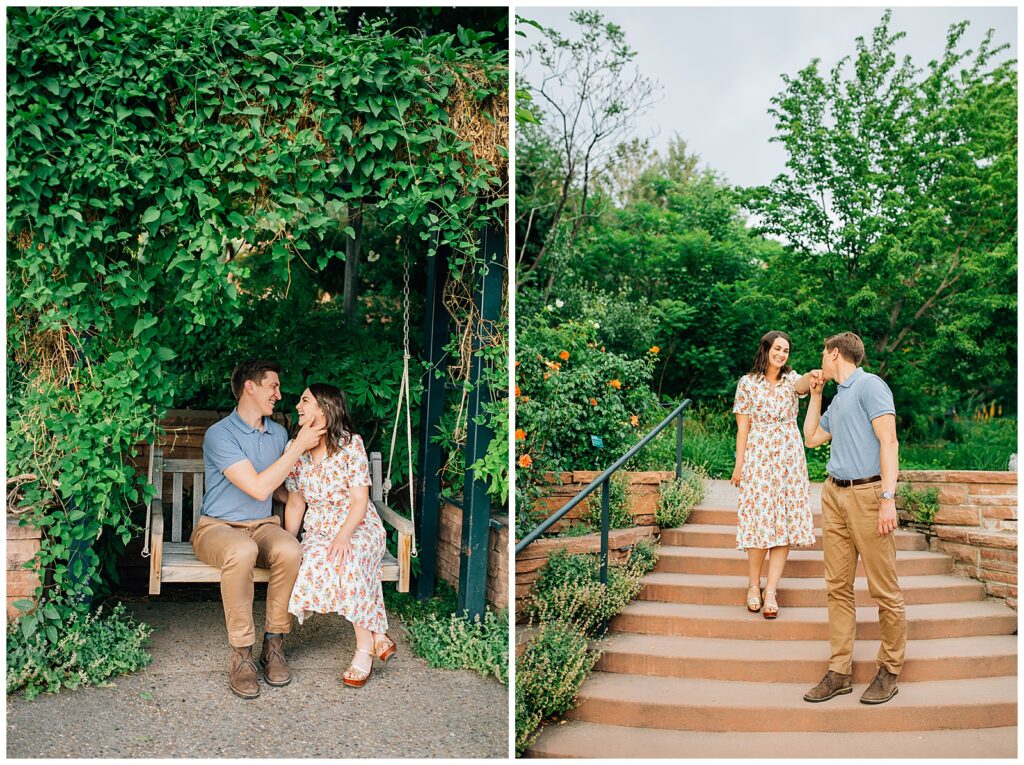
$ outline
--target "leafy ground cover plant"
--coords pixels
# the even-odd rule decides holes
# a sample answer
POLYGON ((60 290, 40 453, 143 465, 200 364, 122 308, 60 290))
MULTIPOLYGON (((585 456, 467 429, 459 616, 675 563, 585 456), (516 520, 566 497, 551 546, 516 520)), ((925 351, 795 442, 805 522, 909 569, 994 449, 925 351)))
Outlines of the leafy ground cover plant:
POLYGON ((913 489, 907 485, 901 485, 898 494, 903 501, 903 508, 912 514, 915 521, 919 523, 931 524, 939 510, 938 489, 933 488, 919 491, 913 489))
POLYGON ((401 618, 408 633, 411 649, 434 667, 449 669, 468 669, 476 671, 484 677, 493 676, 507 686, 509 667, 508 643, 509 635, 509 618, 506 608, 496 612, 486 609, 483 619, 469 620, 457 613, 457 590, 442 580, 438 580, 435 597, 422 601, 409 593, 400 593, 391 586, 384 587, 385 604, 388 610, 401 618))
POLYGON ((692 508, 704 499, 708 476, 702 467, 683 465, 683 477, 661 484, 659 502, 655 516, 657 524, 663 529, 676 527, 685 523, 688 519, 692 508))
POLYGON ((145 649, 151 628, 134 620, 118 602, 109 613, 104 614, 102 605, 95 613, 85 614, 73 609, 64 610, 65 618, 49 601, 43 601, 37 610, 8 625, 6 639, 7 694, 22 690, 28 700, 43 692, 57 692, 62 688, 73 689, 83 685, 103 684, 109 677, 134 672, 150 664, 153 658, 145 649))

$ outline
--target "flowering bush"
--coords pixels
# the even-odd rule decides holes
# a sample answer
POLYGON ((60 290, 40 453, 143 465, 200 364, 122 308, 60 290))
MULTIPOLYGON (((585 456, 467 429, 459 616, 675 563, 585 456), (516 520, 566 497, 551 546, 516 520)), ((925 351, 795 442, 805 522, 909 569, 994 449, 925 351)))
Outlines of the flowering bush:
POLYGON ((608 352, 600 343, 592 323, 566 322, 553 327, 529 320, 521 324, 518 334, 516 372, 517 422, 517 488, 520 513, 517 519, 517 533, 521 536, 532 528, 531 506, 543 490, 545 472, 603 469, 627 450, 664 415, 650 386, 657 350, 653 347, 639 360, 608 352))

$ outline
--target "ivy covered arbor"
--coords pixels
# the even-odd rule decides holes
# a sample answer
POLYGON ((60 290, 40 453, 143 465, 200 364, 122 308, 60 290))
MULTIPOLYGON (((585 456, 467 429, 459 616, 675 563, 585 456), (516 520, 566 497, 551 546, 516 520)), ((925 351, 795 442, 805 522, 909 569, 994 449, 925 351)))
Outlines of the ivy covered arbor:
MULTIPOLYGON (((137 441, 153 439, 154 421, 202 387, 197 369, 229 367, 237 338, 271 335, 284 356, 319 325, 325 350, 342 338, 367 338, 368 311, 359 299, 359 263, 382 282, 406 261, 421 280, 427 264, 443 262, 442 290, 448 355, 427 370, 472 388, 466 353, 483 352, 495 381, 477 419, 495 431, 508 430, 503 374, 492 360, 507 352, 501 332, 483 332, 472 296, 487 269, 481 254, 486 232, 504 231, 506 198, 507 52, 490 43, 488 32, 468 30, 423 37, 390 31, 385 21, 372 21, 349 33, 344 11, 237 8, 39 8, 8 10, 8 456, 11 475, 36 476, 20 486, 21 503, 46 534, 39 562, 53 571, 53 597, 88 595, 134 532, 130 511, 151 493, 128 462, 137 441), (349 284, 334 311, 316 280, 340 269, 349 284), (303 280, 315 296, 298 315, 283 301, 300 293, 303 280), (364 246, 369 236, 382 243, 372 252, 364 246)), ((393 412, 395 377, 383 368, 378 385, 363 386, 357 405, 376 428, 393 412)), ((385 367, 401 354, 384 333, 356 348, 385 367)), ((287 370, 294 390, 325 368, 311 363, 287 370)), ((477 467, 500 465, 505 444, 499 437, 477 467)), ((425 437, 455 447, 464 436, 456 428, 425 437)), ((397 302, 385 300, 376 310, 402 317, 397 302)), ((498 493, 508 476, 480 475, 498 493)), ((331 354, 308 355, 319 363, 331 354)))

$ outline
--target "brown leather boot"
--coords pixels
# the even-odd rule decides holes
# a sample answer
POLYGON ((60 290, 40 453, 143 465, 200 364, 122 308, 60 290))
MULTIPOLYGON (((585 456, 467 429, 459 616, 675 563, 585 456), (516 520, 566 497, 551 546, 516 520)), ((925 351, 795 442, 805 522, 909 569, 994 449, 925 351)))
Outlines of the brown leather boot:
POLYGON ((283 648, 283 637, 268 635, 264 637, 260 658, 260 664, 263 668, 265 681, 272 686, 284 686, 291 682, 292 677, 290 669, 286 661, 283 648))
POLYGON ((885 703, 898 693, 897 680, 897 675, 890 672, 885 666, 880 666, 877 675, 860 699, 861 703, 870 704, 878 704, 885 703))
POLYGON ((232 692, 243 698, 255 698, 259 696, 260 692, 257 669, 252 658, 252 646, 243 648, 233 647, 229 676, 229 686, 232 692))
POLYGON ((852 675, 838 673, 829 669, 819 684, 804 694, 804 700, 810 702, 822 702, 843 694, 852 693, 852 675))

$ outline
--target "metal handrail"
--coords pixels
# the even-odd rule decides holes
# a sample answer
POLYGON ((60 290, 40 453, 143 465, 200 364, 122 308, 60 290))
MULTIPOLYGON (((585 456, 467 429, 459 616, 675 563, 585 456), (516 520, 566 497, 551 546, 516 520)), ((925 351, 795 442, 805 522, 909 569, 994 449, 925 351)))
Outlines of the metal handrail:
POLYGON ((676 478, 681 478, 683 412, 693 402, 688 398, 678 406, 658 425, 649 432, 620 458, 559 509, 540 524, 515 546, 516 556, 537 539, 584 499, 600 486, 602 487, 601 539, 601 569, 600 582, 607 583, 609 507, 609 493, 608 480, 617 470, 667 427, 675 419, 677 423, 676 463, 676 478))

